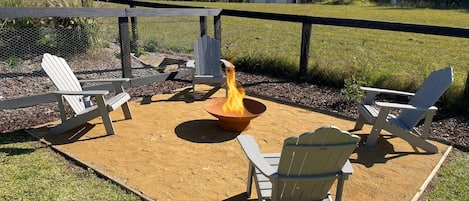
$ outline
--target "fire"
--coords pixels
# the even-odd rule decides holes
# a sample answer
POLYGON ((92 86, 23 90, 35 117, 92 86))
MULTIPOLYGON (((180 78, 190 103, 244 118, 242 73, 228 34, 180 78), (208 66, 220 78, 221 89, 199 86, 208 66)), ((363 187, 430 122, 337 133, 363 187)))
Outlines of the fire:
POLYGON ((226 82, 228 91, 227 98, 226 102, 223 104, 222 109, 224 113, 234 113, 238 115, 238 116, 242 116, 244 114, 245 108, 243 102, 244 97, 245 95, 245 91, 243 87, 239 86, 237 86, 235 75, 235 69, 234 65, 229 62, 225 61, 223 61, 227 67, 225 69, 227 80, 226 82))

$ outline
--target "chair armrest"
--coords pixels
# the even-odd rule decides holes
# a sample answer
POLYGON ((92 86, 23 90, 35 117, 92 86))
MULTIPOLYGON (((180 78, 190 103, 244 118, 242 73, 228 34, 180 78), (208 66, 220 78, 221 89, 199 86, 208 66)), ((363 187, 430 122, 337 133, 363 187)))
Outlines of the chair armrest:
POLYGON ((237 138, 238 141, 247 157, 254 166, 258 168, 265 176, 270 177, 274 174, 276 173, 276 172, 268 162, 264 160, 264 158, 261 153, 257 144, 253 137, 249 135, 239 135, 237 138))
POLYGON ((351 164, 349 160, 348 159, 342 168, 342 173, 345 175, 351 175, 353 173, 353 169, 351 164))
POLYGON ((428 107, 417 107, 412 105, 406 104, 395 103, 381 102, 376 102, 375 104, 380 107, 394 109, 398 109, 413 110, 422 111, 435 110, 436 112, 437 108, 438 107, 433 106, 426 108, 428 107))
POLYGON ((52 93, 59 95, 77 95, 92 96, 96 96, 105 95, 109 93, 109 91, 103 90, 91 90, 89 91, 55 91, 52 93))
POLYGON ((373 104, 374 100, 377 95, 381 93, 397 95, 406 96, 414 96, 415 94, 413 93, 400 91, 394 90, 384 89, 368 87, 360 87, 360 89, 366 92, 366 96, 364 100, 363 101, 364 104, 368 104, 369 105, 373 104))
POLYGON ((224 59, 220 59, 220 60, 223 64, 225 67, 229 67, 234 66, 232 63, 224 59))
POLYGON ((185 67, 190 68, 195 68, 195 60, 189 60, 185 63, 185 67))
POLYGON ((415 94, 415 93, 400 91, 396 90, 384 89, 368 87, 360 87, 360 89, 366 92, 374 92, 378 94, 382 93, 389 94, 399 95, 408 96, 414 96, 415 94))
POLYGON ((91 82, 127 82, 131 80, 128 78, 113 78, 111 79, 93 79, 83 80, 79 80, 80 83, 91 82))

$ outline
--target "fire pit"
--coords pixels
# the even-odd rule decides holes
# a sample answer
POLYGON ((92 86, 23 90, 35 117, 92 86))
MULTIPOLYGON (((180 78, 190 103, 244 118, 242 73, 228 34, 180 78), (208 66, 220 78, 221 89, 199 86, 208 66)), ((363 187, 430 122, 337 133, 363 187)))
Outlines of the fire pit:
POLYGON ((226 131, 240 132, 249 129, 250 125, 250 121, 255 118, 262 114, 266 109, 265 105, 257 101, 247 98, 243 98, 244 110, 244 114, 240 115, 234 112, 225 113, 222 108, 223 104, 226 102, 227 98, 215 98, 205 101, 204 106, 203 106, 206 111, 215 117, 219 119, 218 125, 222 129, 226 131))

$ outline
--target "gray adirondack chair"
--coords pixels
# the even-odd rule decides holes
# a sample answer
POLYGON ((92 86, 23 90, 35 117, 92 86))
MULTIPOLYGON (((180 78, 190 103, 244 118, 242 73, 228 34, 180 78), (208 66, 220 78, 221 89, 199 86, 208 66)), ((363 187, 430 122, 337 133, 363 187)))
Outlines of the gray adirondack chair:
POLYGON ((221 58, 221 48, 220 41, 211 37, 207 35, 205 35, 198 39, 194 43, 194 59, 187 62, 186 66, 195 68, 192 78, 192 88, 195 93, 195 85, 200 83, 211 84, 216 84, 220 87, 225 86, 226 88, 226 76, 224 75, 222 65, 226 67, 231 63, 221 58))
POLYGON ((359 116, 355 125, 355 130, 360 130, 365 123, 373 125, 371 133, 368 137, 366 144, 367 147, 374 147, 380 135, 381 130, 383 129, 405 140, 412 145, 420 148, 430 153, 438 153, 438 148, 426 140, 431 132, 431 124, 433 117, 436 113, 437 107, 433 106, 436 102, 450 86, 453 81, 453 72, 451 66, 443 69, 432 72, 415 93, 405 92, 400 91, 367 87, 361 87, 362 90, 366 91, 366 97, 362 103, 358 105, 359 116), (382 102, 374 101, 377 94, 388 94, 408 96, 411 97, 409 102, 405 104, 382 102), (416 128, 417 124, 424 118, 424 120, 421 133, 416 128), (400 114, 394 115, 390 113, 393 110, 400 110, 400 114))
POLYGON ((128 102, 130 95, 124 91, 123 83, 130 80, 127 78, 92 80, 78 80, 65 60, 60 57, 46 53, 43 57, 41 66, 57 88, 58 91, 53 92, 57 97, 59 107, 61 115, 61 123, 49 131, 53 134, 60 134, 77 127, 97 117, 101 116, 104 125, 107 133, 110 135, 115 134, 114 128, 109 113, 120 106, 124 113, 125 119, 131 119, 132 117, 128 102), (84 91, 80 83, 85 82, 112 82, 116 91, 116 95, 106 100, 105 97, 109 92, 105 90, 94 90, 84 91), (74 113, 73 117, 67 118, 65 107, 64 98, 72 109, 74 113), (96 104, 91 103, 91 97, 95 98, 96 104))
POLYGON ((258 198, 260 200, 271 199, 272 201, 283 200, 293 200, 297 201, 308 200, 333 200, 329 191, 335 180, 338 179, 337 188, 335 199, 341 201, 344 183, 353 172, 352 166, 348 159, 358 145, 360 138, 338 128, 333 126, 322 127, 313 132, 307 132, 299 136, 286 138, 281 153, 261 153, 257 144, 252 136, 248 135, 239 135, 237 139, 250 162, 248 172, 247 193, 250 198, 251 193, 252 183, 254 181, 256 185, 258 198))

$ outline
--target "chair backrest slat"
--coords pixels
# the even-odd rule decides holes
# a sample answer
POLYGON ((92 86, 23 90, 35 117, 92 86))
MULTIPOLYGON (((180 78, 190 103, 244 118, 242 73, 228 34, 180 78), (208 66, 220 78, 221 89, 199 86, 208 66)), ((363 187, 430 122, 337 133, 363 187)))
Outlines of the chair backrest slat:
POLYGON ((216 77, 220 77, 224 75, 222 75, 220 59, 222 54, 220 53, 221 47, 220 41, 217 40, 207 35, 205 35, 200 38, 194 42, 194 46, 195 68, 195 75, 212 75, 216 77))
MULTIPOLYGON (((70 68, 66 61, 62 58, 47 53, 43 55, 42 65, 41 65, 43 69, 47 74, 50 78, 59 91, 82 91, 82 88, 78 80, 73 72, 70 68)), ((76 114, 82 112, 85 108, 85 107, 82 101, 82 96, 69 96, 64 96, 64 97, 71 107, 76 114)))
MULTIPOLYGON (((448 88, 449 88, 453 81, 453 72, 451 66, 443 69, 432 72, 424 82, 419 88, 415 94, 408 103, 414 106, 426 108, 433 106, 448 88)), ((416 126, 418 122, 422 119, 425 113, 424 111, 419 112, 414 110, 405 110, 399 115, 398 119, 403 123, 410 128, 412 128, 416 126)))

